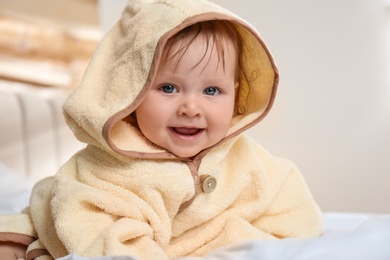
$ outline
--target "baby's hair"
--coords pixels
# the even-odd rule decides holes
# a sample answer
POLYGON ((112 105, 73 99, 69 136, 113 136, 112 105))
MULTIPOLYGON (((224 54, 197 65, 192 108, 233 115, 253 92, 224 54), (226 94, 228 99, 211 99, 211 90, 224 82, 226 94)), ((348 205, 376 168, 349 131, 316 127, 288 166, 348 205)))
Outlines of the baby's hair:
MULTIPOLYGON (((198 65, 205 57, 209 47, 214 48, 215 46, 218 56, 218 61, 222 63, 223 68, 225 71, 225 55, 226 41, 230 42, 233 46, 235 52, 236 62, 235 80, 240 83, 241 71, 241 55, 243 47, 241 37, 233 23, 222 20, 211 20, 197 23, 187 27, 180 31, 169 39, 165 47, 166 59, 161 65, 164 65, 167 60, 179 55, 179 62, 193 41, 199 36, 205 36, 206 44, 207 46, 204 55, 194 67, 198 65), (171 48, 175 43, 179 43, 180 47, 175 53, 171 52, 171 48)), ((241 90, 240 85, 236 90, 235 106, 234 111, 234 116, 240 115, 244 113, 244 109, 238 107, 238 99, 241 90)))

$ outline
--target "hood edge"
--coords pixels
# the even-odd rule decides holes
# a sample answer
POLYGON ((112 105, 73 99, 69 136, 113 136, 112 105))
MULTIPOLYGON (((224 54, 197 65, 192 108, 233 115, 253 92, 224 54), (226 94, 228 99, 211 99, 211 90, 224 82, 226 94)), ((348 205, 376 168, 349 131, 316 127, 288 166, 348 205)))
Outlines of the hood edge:
POLYGON ((142 89, 133 102, 127 107, 112 115, 103 126, 102 133, 104 139, 112 150, 119 154, 133 158, 144 159, 177 159, 182 161, 197 160, 205 156, 213 148, 235 137, 262 121, 269 113, 273 105, 278 87, 279 81, 279 71, 272 55, 268 47, 263 40, 258 32, 247 22, 237 17, 215 12, 210 12, 192 16, 183 20, 179 25, 173 28, 162 35, 157 43, 148 77, 142 89), (203 150, 191 159, 185 157, 181 157, 169 152, 161 152, 149 153, 123 150, 117 147, 110 137, 111 131, 116 123, 130 115, 142 101, 146 93, 150 88, 157 71, 158 64, 160 64, 163 48, 169 38, 181 30, 195 23, 211 20, 224 20, 238 24, 250 32, 259 42, 266 53, 274 71, 274 79, 270 98, 264 110, 259 116, 249 123, 240 128, 234 132, 226 136, 217 143, 203 150))

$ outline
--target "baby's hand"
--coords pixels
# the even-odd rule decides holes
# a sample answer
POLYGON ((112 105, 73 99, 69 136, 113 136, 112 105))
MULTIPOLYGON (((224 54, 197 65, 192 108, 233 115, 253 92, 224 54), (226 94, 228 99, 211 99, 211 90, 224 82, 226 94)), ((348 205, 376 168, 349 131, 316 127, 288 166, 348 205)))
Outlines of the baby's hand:
POLYGON ((23 245, 15 243, 7 242, 0 242, 0 255, 2 260, 12 260, 25 259, 26 251, 27 247, 23 245))

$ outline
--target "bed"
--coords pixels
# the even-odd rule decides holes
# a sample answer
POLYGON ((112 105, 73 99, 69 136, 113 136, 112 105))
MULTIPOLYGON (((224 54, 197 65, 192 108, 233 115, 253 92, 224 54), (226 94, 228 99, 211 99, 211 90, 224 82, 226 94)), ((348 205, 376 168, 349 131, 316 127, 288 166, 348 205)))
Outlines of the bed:
MULTIPOLYGON (((33 185, 37 180, 55 173, 59 166, 63 164, 72 154, 83 146, 75 139, 62 118, 61 105, 68 93, 61 89, 40 88, 36 89, 26 88, 23 84, 2 82, 0 86, 0 115, 1 119, 0 130, 0 213, 17 213, 27 205, 30 192, 33 185)), ((324 212, 324 228, 321 236, 313 239, 286 239, 275 241, 244 241, 239 244, 230 245, 216 250, 201 258, 191 257, 181 258, 187 260, 203 259, 207 260, 228 259, 242 260, 261 259, 271 260, 280 259, 333 259, 367 259, 380 260, 390 259, 390 214, 363 214, 340 212, 324 212)), ((135 260, 130 256, 92 258, 96 260, 135 260)), ((68 255, 60 260, 82 260, 89 259, 74 255, 68 255)))

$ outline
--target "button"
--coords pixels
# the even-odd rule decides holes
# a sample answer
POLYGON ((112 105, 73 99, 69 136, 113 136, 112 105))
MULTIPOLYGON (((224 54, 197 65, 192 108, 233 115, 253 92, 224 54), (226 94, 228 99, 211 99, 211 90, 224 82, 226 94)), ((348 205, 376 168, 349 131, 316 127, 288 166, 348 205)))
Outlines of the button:
POLYGON ((202 178, 203 179, 202 184, 202 188, 203 192, 207 193, 211 193, 216 188, 217 184, 217 179, 212 176, 207 175, 204 179, 202 178))

